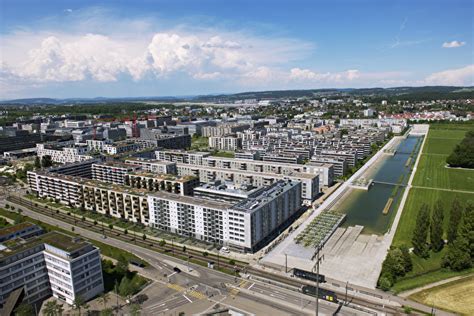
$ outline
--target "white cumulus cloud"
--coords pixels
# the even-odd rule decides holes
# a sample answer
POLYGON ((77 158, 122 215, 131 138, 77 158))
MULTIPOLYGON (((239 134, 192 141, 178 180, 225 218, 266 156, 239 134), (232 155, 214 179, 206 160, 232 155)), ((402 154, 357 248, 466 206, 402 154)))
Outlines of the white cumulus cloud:
POLYGON ((460 85, 458 86, 467 85, 474 85, 474 64, 463 67, 455 69, 451 69, 439 72, 434 73, 425 78, 423 82, 424 84, 433 85, 460 85))
POLYGON ((443 48, 457 48, 465 45, 467 43, 463 41, 459 41, 455 40, 454 41, 448 42, 444 42, 442 45, 443 48))

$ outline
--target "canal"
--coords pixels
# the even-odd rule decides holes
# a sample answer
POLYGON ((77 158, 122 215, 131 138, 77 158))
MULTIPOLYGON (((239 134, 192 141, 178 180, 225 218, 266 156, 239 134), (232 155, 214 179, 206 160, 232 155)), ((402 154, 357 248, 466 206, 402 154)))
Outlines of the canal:
POLYGON ((408 182, 412 169, 417 157, 423 138, 420 136, 409 136, 405 139, 402 139, 397 146, 395 155, 384 155, 375 162, 373 166, 364 173, 363 177, 375 180, 368 191, 356 189, 351 189, 342 197, 341 201, 335 204, 332 209, 347 214, 343 227, 358 225, 364 226, 363 233, 372 234, 384 234, 390 227, 397 209, 406 184, 408 182))

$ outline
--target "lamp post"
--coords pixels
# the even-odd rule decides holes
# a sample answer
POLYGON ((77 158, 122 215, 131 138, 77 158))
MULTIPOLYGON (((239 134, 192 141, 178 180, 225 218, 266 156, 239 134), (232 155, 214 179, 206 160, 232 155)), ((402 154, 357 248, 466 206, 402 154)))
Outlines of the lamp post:
POLYGON ((324 257, 320 257, 320 254, 321 246, 318 244, 316 248, 315 256, 316 258, 315 266, 313 267, 313 271, 316 267, 316 300, 315 315, 318 316, 319 310, 319 275, 320 277, 319 270, 320 263, 323 259, 324 261, 324 257))

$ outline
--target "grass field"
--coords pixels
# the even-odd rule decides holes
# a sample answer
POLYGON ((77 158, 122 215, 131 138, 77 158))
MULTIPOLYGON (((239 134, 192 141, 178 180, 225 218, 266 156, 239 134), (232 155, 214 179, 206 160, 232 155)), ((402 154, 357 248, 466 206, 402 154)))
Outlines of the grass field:
POLYGON ((415 219, 422 204, 426 203, 429 207, 433 207, 438 200, 442 203, 445 215, 444 218, 444 227, 447 228, 449 221, 449 213, 453 200, 457 197, 461 204, 464 205, 468 202, 474 203, 474 194, 466 193, 460 193, 445 191, 428 189, 412 188, 410 192, 407 200, 392 244, 395 246, 405 245, 410 246, 411 242, 412 233, 415 227, 415 219))
MULTIPOLYGON (((467 131, 474 128, 474 124, 433 124, 430 128, 413 181, 403 212, 392 244, 396 246, 406 245, 411 248, 411 241, 418 212, 424 202, 431 208, 440 200, 444 211, 444 223, 445 233, 449 222, 449 214, 453 200, 457 198, 463 206, 469 202, 474 203, 474 170, 454 169, 446 168, 446 158, 463 138, 467 131), (473 193, 451 192, 446 190, 454 190, 469 191, 473 193), (427 187, 418 189, 416 186, 427 187)), ((398 292, 411 289, 461 274, 467 271, 460 273, 441 269, 441 262, 446 250, 444 249, 438 253, 431 252, 429 259, 422 259, 413 255, 413 270, 397 281, 391 290, 398 292)))
POLYGON ((432 124, 430 128, 415 176, 413 181, 413 185, 427 187, 459 190, 470 191, 474 191, 474 170, 456 169, 446 168, 446 159, 451 153, 455 147, 464 137, 467 131, 474 129, 474 124, 432 124))
POLYGON ((419 186, 437 188, 470 191, 474 192, 474 170, 446 168, 446 159, 447 155, 439 155, 423 154, 420 159, 417 171, 412 184, 415 186, 419 186))
POLYGON ((474 315, 474 276, 465 278, 434 287, 430 289, 425 290, 415 293, 410 298, 421 303, 457 313, 464 315, 474 315))

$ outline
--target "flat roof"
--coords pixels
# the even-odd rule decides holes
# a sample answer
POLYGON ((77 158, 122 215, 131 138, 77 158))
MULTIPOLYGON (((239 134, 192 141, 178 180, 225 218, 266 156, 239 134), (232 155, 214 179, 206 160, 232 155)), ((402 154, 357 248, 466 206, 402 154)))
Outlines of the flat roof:
POLYGON ((214 201, 209 200, 190 196, 183 196, 170 193, 162 191, 158 191, 149 194, 149 196, 170 200, 182 203, 197 205, 204 207, 222 210, 226 210, 232 207, 234 204, 224 202, 214 201))
POLYGON ((129 172, 128 175, 142 176, 145 177, 163 180, 168 180, 178 182, 186 182, 193 179, 194 179, 198 178, 194 176, 185 176, 179 177, 175 175, 171 174, 166 174, 156 173, 144 171, 138 171, 134 172, 129 172))
POLYGON ((234 209, 244 212, 252 212, 256 209, 270 202, 282 193, 289 190, 297 184, 297 181, 287 180, 279 180, 260 192, 259 194, 253 197, 250 197, 240 202, 233 206, 233 210, 234 209))
POLYGON ((147 158, 133 157, 127 157, 129 158, 125 158, 125 162, 129 161, 136 162, 140 162, 153 164, 168 165, 173 165, 176 163, 170 161, 154 159, 147 158))
MULTIPOLYGON (((256 172, 245 170, 239 170, 224 168, 212 167, 200 165, 194 165, 183 163, 177 163, 178 166, 182 167, 195 168, 203 170, 212 170, 225 172, 232 173, 236 173, 252 175, 256 175, 274 178, 276 177, 283 178, 287 177, 290 178, 313 179, 318 176, 310 173, 296 172, 292 172, 288 174, 267 173, 261 172, 256 172)), ((301 165, 303 169, 305 165, 301 165)))
POLYGON ((7 227, 0 229, 0 236, 4 236, 9 235, 18 231, 20 231, 30 227, 36 226, 38 226, 34 224, 29 222, 22 222, 24 223, 15 224, 17 225, 7 227))
POLYGON ((6 258, 12 255, 16 254, 20 252, 43 244, 47 244, 62 250, 66 252, 71 253, 84 247, 90 245, 90 243, 80 238, 67 235, 56 231, 53 231, 48 233, 27 239, 17 238, 3 243, 7 248, 0 251, 0 259, 6 258))

